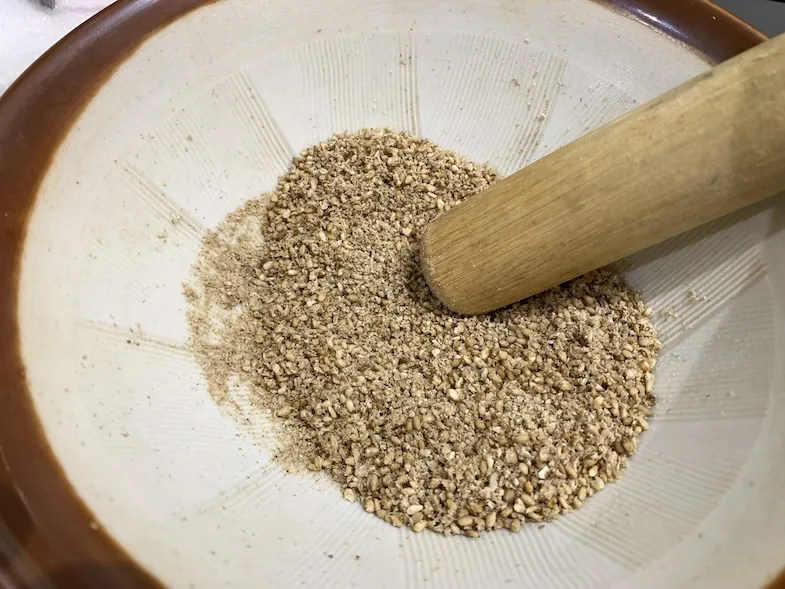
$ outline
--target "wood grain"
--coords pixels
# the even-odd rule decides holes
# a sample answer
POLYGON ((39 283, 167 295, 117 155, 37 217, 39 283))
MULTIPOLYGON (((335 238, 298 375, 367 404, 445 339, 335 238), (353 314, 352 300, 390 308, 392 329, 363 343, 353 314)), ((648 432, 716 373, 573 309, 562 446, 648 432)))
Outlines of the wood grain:
POLYGON ((508 177, 434 220, 423 234, 422 269, 434 293, 453 311, 473 315, 497 309, 542 291, 707 222, 785 190, 785 34, 748 51, 508 177))

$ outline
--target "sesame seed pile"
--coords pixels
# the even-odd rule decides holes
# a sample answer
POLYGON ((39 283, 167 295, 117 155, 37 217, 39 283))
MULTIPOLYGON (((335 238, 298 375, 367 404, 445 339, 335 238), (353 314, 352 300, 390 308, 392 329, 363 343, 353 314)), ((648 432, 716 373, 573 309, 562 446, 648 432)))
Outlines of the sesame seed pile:
POLYGON ((623 473, 652 412, 652 371, 660 345, 649 319, 651 311, 612 269, 599 270, 526 301, 482 317, 462 317, 449 312, 432 296, 418 268, 418 239, 426 224, 439 214, 492 184, 495 172, 410 134, 374 129, 336 136, 299 154, 271 194, 246 203, 205 238, 192 283, 186 286, 193 351, 209 382, 211 394, 219 404, 230 403, 229 386, 247 386, 251 401, 281 427, 278 460, 288 467, 324 471, 340 485, 343 497, 394 526, 474 537, 487 530, 519 531, 526 522, 546 521, 572 511, 623 473))

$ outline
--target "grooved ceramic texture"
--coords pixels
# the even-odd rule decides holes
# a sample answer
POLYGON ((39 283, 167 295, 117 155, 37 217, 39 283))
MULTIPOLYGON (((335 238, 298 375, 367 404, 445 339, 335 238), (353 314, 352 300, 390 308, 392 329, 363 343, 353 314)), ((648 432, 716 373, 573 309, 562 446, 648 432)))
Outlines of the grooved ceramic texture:
POLYGON ((521 534, 491 533, 476 541, 396 530, 341 499, 338 490, 321 477, 287 475, 269 459, 275 443, 274 425, 252 408, 242 390, 232 391, 233 409, 222 411, 208 394, 205 381, 189 353, 183 289, 204 233, 245 200, 270 190, 294 153, 337 132, 377 125, 412 131, 508 174, 708 68, 696 55, 658 33, 587 0, 335 0, 331 2, 224 0, 192 13, 147 40, 98 92, 60 149, 42 186, 25 245, 20 312, 24 358, 36 407, 49 440, 70 481, 104 528, 143 565, 171 587, 473 587, 617 588, 759 587, 781 564, 779 548, 785 543, 785 467, 785 395, 782 382, 782 306, 785 290, 781 209, 762 207, 739 218, 726 219, 635 256, 625 265, 628 277, 647 297, 666 346, 657 369, 657 412, 627 473, 577 512, 543 527, 527 524, 521 534))

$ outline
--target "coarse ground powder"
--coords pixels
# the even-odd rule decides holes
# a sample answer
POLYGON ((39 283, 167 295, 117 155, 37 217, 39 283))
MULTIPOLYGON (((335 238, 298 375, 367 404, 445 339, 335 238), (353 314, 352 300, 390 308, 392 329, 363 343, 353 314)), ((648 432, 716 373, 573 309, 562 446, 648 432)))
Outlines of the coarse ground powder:
POLYGON ((526 521, 545 521, 573 510, 622 474, 652 413, 652 371, 660 344, 649 320, 651 311, 612 269, 597 271, 514 306, 482 317, 460 317, 446 310, 431 294, 418 268, 418 238, 429 220, 495 181, 495 172, 411 135, 380 129, 336 136, 301 153, 270 195, 246 203, 205 238, 192 285, 186 286, 193 349, 218 403, 229 403, 229 381, 248 386, 252 402, 283 426, 278 459, 288 467, 325 471, 342 486, 343 497, 394 525, 476 537, 481 531, 505 528, 517 532, 526 521))

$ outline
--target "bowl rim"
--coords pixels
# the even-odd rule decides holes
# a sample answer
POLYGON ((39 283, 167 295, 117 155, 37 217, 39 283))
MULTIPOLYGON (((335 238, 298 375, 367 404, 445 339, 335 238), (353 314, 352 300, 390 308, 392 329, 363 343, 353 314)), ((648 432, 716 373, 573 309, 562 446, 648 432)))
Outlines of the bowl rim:
MULTIPOLYGON (((0 384, 0 460, 0 586, 30 586, 43 579, 57 587, 113 588, 163 587, 162 583, 131 558, 95 520, 88 507, 71 486, 48 443, 33 406, 21 356, 17 309, 22 250, 28 221, 41 182, 61 141, 67 136, 72 124, 111 73, 150 35, 193 10, 216 0, 118 0, 67 35, 33 64, 0 97, 0 213, 0 384)), ((653 28, 695 50, 711 62, 721 62, 764 41, 767 37, 745 22, 707 0, 593 0, 653 28)), ((785 571, 768 588, 785 589, 785 571)))

